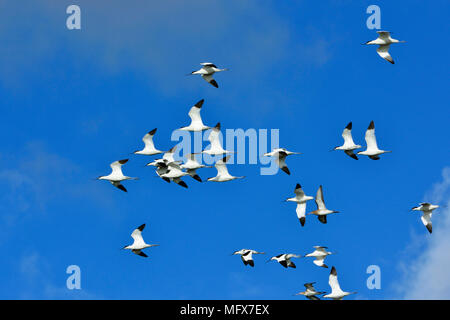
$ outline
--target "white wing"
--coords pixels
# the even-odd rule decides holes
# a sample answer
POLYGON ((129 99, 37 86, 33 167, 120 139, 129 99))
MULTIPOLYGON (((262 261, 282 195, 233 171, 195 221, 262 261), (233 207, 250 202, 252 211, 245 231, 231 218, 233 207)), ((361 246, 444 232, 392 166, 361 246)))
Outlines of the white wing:
POLYGON ((145 224, 143 224, 132 232, 131 236, 134 240, 132 246, 140 246, 145 244, 145 243, 142 236, 142 231, 145 227, 145 224))
POLYGON ((367 150, 378 150, 378 148, 376 140, 375 131, 374 122, 372 121, 369 126, 365 134, 365 139, 367 146, 367 150))
POLYGON ((210 142, 211 146, 211 150, 216 149, 222 149, 222 146, 220 140, 220 123, 218 123, 211 131, 209 136, 208 137, 208 141, 210 142))
POLYGON ((300 218, 304 218, 305 216, 306 206, 306 202, 301 202, 303 203, 298 203, 296 209, 297 216, 300 220, 300 218))
POLYGON ((200 113, 202 105, 203 105, 204 101, 204 99, 202 99, 193 106, 190 110, 188 114, 191 119, 191 125, 195 124, 193 123, 198 124, 203 125, 203 124, 200 113))
POLYGON ((342 292, 337 278, 337 274, 336 270, 333 265, 329 278, 329 284, 332 290, 332 293, 338 293, 342 292))
POLYGON ((394 60, 393 59, 390 55, 388 51, 390 46, 390 44, 385 44, 387 45, 381 45, 377 48, 377 52, 379 56, 380 56, 384 59, 393 64, 394 64, 394 60))
POLYGON ((315 201, 319 210, 327 209, 326 208, 324 202, 323 194, 322 185, 321 185, 318 190, 317 192, 315 201))
POLYGON ((217 168, 218 174, 219 175, 229 175, 229 173, 226 166, 226 163, 230 157, 231 156, 227 156, 222 159, 216 162, 215 165, 216 170, 217 168))
POLYGON ((351 121, 343 131, 342 136, 344 140, 344 145, 349 146, 355 145, 354 144, 354 143, 351 132, 352 128, 352 123, 351 121))
POLYGON ((116 161, 110 164, 110 166, 112 170, 112 174, 117 175, 123 175, 122 170, 121 168, 123 164, 125 164, 128 160, 129 159, 126 159, 122 160, 116 161))
POLYGON ((156 129, 154 129, 148 133, 143 137, 142 141, 143 141, 145 145, 145 149, 143 150, 156 151, 153 140, 153 137, 156 132, 156 129))

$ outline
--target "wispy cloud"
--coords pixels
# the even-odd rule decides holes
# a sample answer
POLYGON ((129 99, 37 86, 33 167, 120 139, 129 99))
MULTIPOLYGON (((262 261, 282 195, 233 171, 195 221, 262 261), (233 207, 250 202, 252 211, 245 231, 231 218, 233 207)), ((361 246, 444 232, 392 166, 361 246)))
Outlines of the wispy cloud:
MULTIPOLYGON (((441 182, 435 184, 431 190, 425 197, 425 201, 441 204, 441 208, 437 209, 433 215, 433 232, 430 236, 427 232, 420 235, 412 235, 411 244, 406 254, 410 257, 399 265, 399 269, 402 274, 402 279, 395 284, 395 289, 398 295, 394 298, 405 299, 450 299, 450 273, 449 275, 450 266, 450 166, 443 170, 443 178, 441 182)), ((420 219, 417 219, 417 223, 421 224, 420 219)))

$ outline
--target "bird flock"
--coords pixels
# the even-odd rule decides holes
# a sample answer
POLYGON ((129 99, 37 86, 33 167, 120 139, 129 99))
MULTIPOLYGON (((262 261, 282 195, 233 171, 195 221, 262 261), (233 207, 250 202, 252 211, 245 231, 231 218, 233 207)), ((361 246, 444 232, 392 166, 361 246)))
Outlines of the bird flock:
MULTIPOLYGON (((231 175, 227 168, 227 162, 234 152, 223 149, 220 139, 221 127, 220 121, 213 127, 204 124, 200 113, 205 102, 204 98, 193 105, 188 112, 191 123, 176 130, 192 132, 199 132, 210 130, 208 138, 210 145, 199 153, 184 154, 185 162, 175 160, 176 145, 167 151, 161 151, 155 147, 154 139, 157 129, 150 130, 142 139, 145 146, 132 154, 148 156, 162 155, 162 157, 147 163, 145 167, 154 167, 157 176, 168 183, 173 182, 185 188, 189 186, 181 179, 188 176, 199 182, 204 182, 196 171, 203 168, 213 168, 199 162, 196 155, 203 154, 214 156, 223 156, 213 164, 217 171, 217 176, 205 180, 212 182, 225 182, 245 177, 231 175)), ((315 198, 305 194, 301 185, 297 183, 294 190, 295 196, 288 198, 283 202, 296 202, 296 214, 301 226, 305 227, 307 215, 315 215, 322 224, 327 224, 327 216, 340 212, 328 209, 325 205, 322 184, 318 188, 315 198), (317 209, 306 213, 307 202, 314 199, 317 209)), ((375 123, 371 121, 365 133, 366 150, 356 152, 364 147, 355 143, 352 136, 352 122, 349 122, 342 132, 343 144, 334 148, 330 151, 340 150, 353 159, 358 160, 358 155, 368 157, 373 160, 379 160, 381 155, 392 152, 379 149, 375 134, 375 123)), ((271 257, 267 262, 275 261, 285 268, 296 268, 293 258, 313 258, 312 262, 318 267, 326 268, 325 259, 336 252, 329 252, 326 246, 314 246, 314 251, 303 255, 292 253, 282 253, 271 257)), ((329 274, 329 285, 332 292, 317 291, 314 287, 315 282, 305 283, 305 290, 294 295, 302 295, 311 300, 320 300, 319 296, 336 300, 340 300, 347 296, 357 292, 346 292, 341 289, 337 277, 337 270, 333 265, 329 274)), ((112 185, 127 193, 127 190, 122 183, 128 180, 135 180, 139 178, 123 175, 122 166, 127 163, 129 159, 123 159, 110 163, 111 173, 96 179, 109 181, 112 185)), ((379 45, 376 52, 383 58, 394 65, 394 61, 388 51, 391 44, 404 42, 392 38, 388 31, 376 31, 379 35, 377 39, 363 43, 367 45, 379 45)), ((142 224, 132 232, 133 244, 122 247, 142 257, 147 257, 143 250, 159 244, 147 244, 141 236, 146 224, 142 224)), ((200 75, 207 82, 216 88, 220 87, 213 77, 215 73, 229 70, 225 68, 218 68, 214 63, 204 62, 199 70, 192 72, 188 75, 200 75)), ((262 156, 271 157, 282 171, 290 176, 290 171, 286 163, 287 156, 302 154, 282 148, 276 148, 262 156)), ((440 206, 427 203, 422 203, 411 210, 422 212, 421 220, 431 234, 432 228, 431 218, 433 211, 440 206)), ((240 256, 244 266, 255 267, 253 255, 261 255, 266 253, 250 249, 241 249, 231 254, 240 256)))

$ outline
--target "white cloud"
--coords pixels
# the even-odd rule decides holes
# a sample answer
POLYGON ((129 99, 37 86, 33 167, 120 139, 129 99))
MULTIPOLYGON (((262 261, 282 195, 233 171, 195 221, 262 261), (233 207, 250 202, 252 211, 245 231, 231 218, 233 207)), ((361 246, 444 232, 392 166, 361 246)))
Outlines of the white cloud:
MULTIPOLYGON (((433 215, 433 233, 430 235, 413 235, 411 245, 407 250, 409 255, 415 256, 398 266, 403 274, 402 278, 396 285, 396 289, 399 295, 395 298, 406 299, 450 299, 450 208, 450 167, 443 169, 443 180, 435 184, 430 192, 426 194, 425 201, 441 204, 441 208, 437 209, 433 215)), ((421 223, 419 219, 416 223, 421 223)))

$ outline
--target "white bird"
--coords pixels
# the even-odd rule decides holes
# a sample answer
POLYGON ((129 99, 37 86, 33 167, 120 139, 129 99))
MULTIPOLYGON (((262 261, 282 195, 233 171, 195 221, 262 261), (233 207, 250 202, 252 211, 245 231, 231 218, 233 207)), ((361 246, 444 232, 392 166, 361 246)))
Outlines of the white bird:
POLYGON ((285 201, 298 203, 297 204, 296 210, 297 216, 301 224, 301 226, 304 226, 306 219, 305 210, 306 212, 306 202, 310 200, 314 199, 314 197, 305 195, 304 191, 302 190, 301 185, 297 183, 296 187, 294 191, 295 193, 295 197, 289 198, 285 200, 285 201))
POLYGON ((432 233, 432 221, 431 221, 433 210, 439 208, 439 205, 433 205, 429 203, 420 203, 420 205, 411 209, 413 211, 419 211, 423 212, 421 219, 422 222, 430 233, 432 233))
POLYGON ((360 145, 356 145, 353 140, 351 132, 352 128, 352 122, 349 122, 348 124, 343 131, 342 136, 344 140, 344 144, 341 146, 336 147, 332 150, 342 150, 349 156, 354 159, 358 160, 358 158, 354 153, 354 149, 358 149, 363 147, 360 145))
POLYGON ((178 164, 174 162, 167 164, 168 168, 167 172, 160 175, 160 177, 164 179, 164 178, 169 179, 174 182, 183 187, 188 188, 187 184, 182 180, 180 179, 183 177, 189 174, 187 173, 189 172, 182 171, 181 166, 178 164))
POLYGON ((138 180, 138 178, 125 176, 123 173, 121 168, 123 164, 125 164, 128 160, 129 159, 126 159, 122 160, 116 161, 110 164, 112 171, 109 175, 105 176, 101 176, 96 179, 99 180, 106 180, 122 191, 127 192, 126 188, 121 184, 121 181, 128 180, 138 180))
POLYGON ((371 122, 365 134, 365 138, 366 144, 367 146, 365 151, 361 151, 356 154, 361 155, 367 155, 370 159, 374 160, 378 160, 380 159, 379 155, 392 152, 393 151, 388 151, 382 150, 378 148, 375 134, 375 130, 374 121, 371 121, 371 122))
POLYGON ((153 138, 157 130, 156 128, 147 133, 142 139, 143 143, 145 144, 144 149, 137 151, 134 152, 134 154, 147 155, 154 155, 158 154, 163 153, 163 151, 157 150, 154 145, 153 138))
POLYGON ((205 81, 206 81, 218 89, 218 85, 216 81, 212 77, 214 73, 219 72, 226 71, 229 69, 221 69, 216 66, 216 65, 212 63, 207 62, 205 63, 200 63, 202 66, 202 68, 196 71, 191 72, 191 75, 200 74, 205 81))
POLYGON ((329 255, 334 254, 333 252, 329 252, 325 249, 329 249, 327 247, 323 246, 314 246, 315 249, 316 250, 311 253, 305 255, 305 257, 312 257, 316 259, 312 262, 316 265, 320 267, 327 268, 329 267, 324 263, 325 258, 329 255))
POLYGON ((191 120, 191 122, 189 126, 180 128, 177 130, 186 131, 197 132, 206 130, 211 128, 208 126, 204 125, 200 114, 201 109, 204 102, 204 98, 198 102, 192 107, 191 108, 188 114, 191 120))
POLYGON ((272 152, 266 153, 265 152, 264 156, 269 156, 274 157, 277 164, 281 169, 282 170, 290 176, 290 172, 285 162, 285 160, 288 155, 296 154, 300 154, 302 153, 288 151, 284 148, 276 148, 278 149, 274 149, 272 152))
POLYGON ((240 255, 243 262, 245 266, 249 265, 252 267, 254 267, 254 261, 252 255, 255 254, 265 254, 265 252, 258 252, 254 250, 246 249, 242 249, 238 251, 236 251, 231 255, 240 255))
POLYGON ((297 294, 294 295, 303 295, 310 300, 321 300, 316 296, 323 294, 327 292, 318 292, 314 287, 315 282, 310 282, 312 283, 305 283, 304 285, 306 289, 305 291, 297 293, 297 294))
POLYGON ((339 211, 330 210, 326 208, 324 201, 322 186, 321 184, 317 192, 315 201, 318 209, 307 214, 309 215, 310 214, 317 215, 319 221, 325 224, 327 223, 327 215, 334 213, 339 213, 339 211))
POLYGON ((227 168, 226 163, 229 159, 232 156, 227 156, 222 159, 218 161, 215 163, 215 167, 217 170, 217 174, 215 177, 209 178, 208 177, 207 181, 220 182, 224 182, 233 180, 237 179, 241 179, 245 177, 244 176, 240 176, 240 177, 230 175, 227 168))
POLYGON ((183 164, 181 166, 182 169, 185 169, 188 174, 194 179, 200 182, 202 182, 202 180, 198 174, 196 172, 197 169, 204 168, 211 168, 211 166, 207 166, 199 163, 196 158, 195 154, 191 153, 186 155, 186 157, 187 161, 183 164))
POLYGON ((334 266, 333 266, 330 273, 329 280, 329 284, 331 288, 332 292, 328 294, 323 296, 323 298, 329 298, 335 300, 341 300, 346 296, 347 296, 351 294, 355 294, 358 292, 345 292, 341 290, 337 277, 337 272, 334 266))
POLYGON ((280 254, 278 255, 273 257, 269 260, 267 262, 274 260, 281 264, 282 266, 286 268, 290 267, 292 268, 296 268, 296 265, 290 260, 293 258, 298 258, 302 257, 300 255, 292 254, 280 254))
POLYGON ((384 59, 394 65, 394 61, 388 51, 391 44, 394 43, 403 43, 407 41, 401 41, 394 39, 390 36, 390 32, 386 31, 376 31, 379 35, 377 39, 370 41, 368 41, 364 44, 369 45, 379 45, 378 49, 377 47, 377 52, 379 56, 380 56, 384 59))
POLYGON ((209 148, 206 149, 201 152, 203 154, 207 154, 212 156, 216 155, 220 155, 229 153, 233 153, 235 152, 228 151, 223 149, 220 139, 220 134, 221 126, 220 122, 216 124, 216 125, 211 131, 208 137, 208 141, 210 142, 209 148))
POLYGON ((140 226, 132 232, 131 236, 134 240, 133 244, 124 247, 123 249, 127 249, 140 256, 144 257, 148 257, 142 250, 146 248, 157 246, 160 246, 157 244, 146 244, 142 236, 142 230, 144 229, 145 225, 146 224, 143 224, 140 226))

